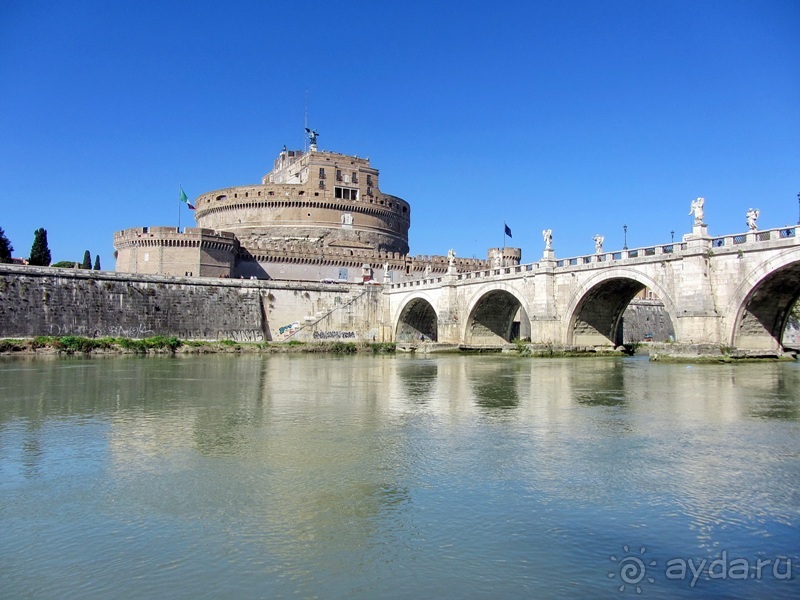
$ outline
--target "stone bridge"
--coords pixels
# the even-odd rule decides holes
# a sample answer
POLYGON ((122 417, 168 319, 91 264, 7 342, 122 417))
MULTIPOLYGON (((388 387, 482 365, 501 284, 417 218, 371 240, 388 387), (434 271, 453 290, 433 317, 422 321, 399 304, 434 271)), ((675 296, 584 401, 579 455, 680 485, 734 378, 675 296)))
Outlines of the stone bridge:
POLYGON ((622 315, 631 300, 646 287, 662 300, 675 332, 675 342, 686 344, 710 344, 748 351, 774 353, 782 351, 781 339, 791 308, 800 295, 800 226, 715 237, 708 236, 706 225, 697 225, 681 242, 557 260, 552 250, 545 250, 543 258, 537 262, 468 273, 453 273, 429 279, 394 284, 385 288, 386 314, 395 342, 412 342, 423 337, 432 341, 470 346, 494 346, 506 344, 516 337, 529 338, 532 343, 568 347, 591 348, 616 347, 622 343, 622 315))

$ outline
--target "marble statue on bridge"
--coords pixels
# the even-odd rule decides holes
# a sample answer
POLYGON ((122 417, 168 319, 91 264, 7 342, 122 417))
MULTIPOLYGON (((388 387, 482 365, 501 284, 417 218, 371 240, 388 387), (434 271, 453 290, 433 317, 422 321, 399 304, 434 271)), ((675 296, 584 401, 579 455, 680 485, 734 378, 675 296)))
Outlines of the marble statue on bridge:
POLYGON ((760 209, 755 209, 749 208, 746 214, 746 223, 750 231, 754 231, 757 230, 757 220, 760 213, 760 209))
POLYGON ((553 238, 551 229, 547 229, 542 231, 543 238, 545 243, 545 250, 552 250, 552 242, 553 238))
POLYGON ((456 257, 456 253, 454 249, 449 249, 447 257, 448 259, 448 267, 447 274, 454 274, 457 272, 455 264, 456 257))
POLYGON ((600 255, 603 251, 604 236, 599 235, 601 234, 596 234, 593 239, 595 243, 595 252, 600 255))
POLYGON ((694 214, 694 225, 702 225, 704 217, 704 197, 699 197, 691 202, 690 215, 694 214))
POLYGON ((492 260, 493 268, 497 269, 503 267, 503 254, 501 250, 497 250, 493 252, 492 260))

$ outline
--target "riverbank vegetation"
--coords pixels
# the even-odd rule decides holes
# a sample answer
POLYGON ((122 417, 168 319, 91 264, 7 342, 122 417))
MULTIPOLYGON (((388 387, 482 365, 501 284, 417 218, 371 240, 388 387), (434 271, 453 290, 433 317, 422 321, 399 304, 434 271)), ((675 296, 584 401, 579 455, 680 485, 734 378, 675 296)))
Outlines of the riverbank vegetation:
POLYGON ((327 353, 346 354, 366 352, 376 353, 390 353, 395 351, 395 343, 345 342, 340 341, 310 342, 291 341, 285 343, 275 342, 245 343, 232 340, 208 341, 182 340, 175 337, 157 336, 141 339, 108 337, 98 338, 89 338, 78 336, 40 336, 35 338, 19 339, 0 339, 0 354, 176 354, 231 353, 327 353))

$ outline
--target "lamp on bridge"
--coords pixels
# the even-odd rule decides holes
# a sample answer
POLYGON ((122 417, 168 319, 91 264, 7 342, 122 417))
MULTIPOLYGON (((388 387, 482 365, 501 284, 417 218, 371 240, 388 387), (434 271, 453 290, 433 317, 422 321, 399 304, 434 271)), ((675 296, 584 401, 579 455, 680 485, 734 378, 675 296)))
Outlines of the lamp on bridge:
POLYGON ((800 193, 797 194, 798 200, 799 215, 798 220, 798 225, 800 225, 800 193))
POLYGON ((627 244, 627 225, 625 224, 623 225, 624 235, 624 243, 623 250, 627 250, 628 249, 627 244))

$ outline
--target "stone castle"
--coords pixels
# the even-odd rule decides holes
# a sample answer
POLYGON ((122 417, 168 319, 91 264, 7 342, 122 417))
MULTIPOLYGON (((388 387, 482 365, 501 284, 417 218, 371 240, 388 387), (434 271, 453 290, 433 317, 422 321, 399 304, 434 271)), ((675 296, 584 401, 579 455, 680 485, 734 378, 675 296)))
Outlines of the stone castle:
MULTIPOLYGON (((411 207, 404 199, 380 191, 379 172, 368 159, 317 149, 316 132, 312 132, 309 151, 282 149, 272 169, 258 184, 220 189, 198 196, 194 202, 197 228, 145 227, 125 229, 114 234, 117 272, 187 276, 308 281, 374 281, 388 283, 440 275, 448 272, 448 256, 409 256, 408 233, 411 223, 411 207)), ((456 257, 454 267, 462 272, 485 269, 499 260, 507 266, 521 263, 521 251, 517 247, 489 250, 489 260, 456 257)))

